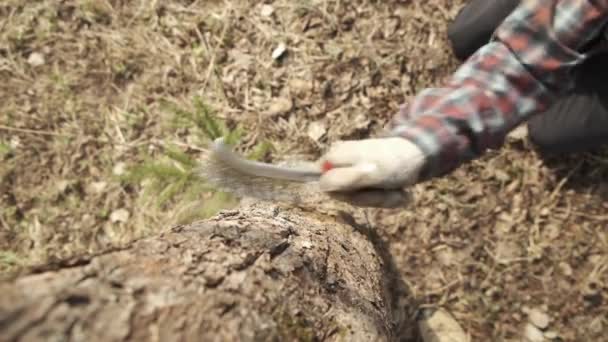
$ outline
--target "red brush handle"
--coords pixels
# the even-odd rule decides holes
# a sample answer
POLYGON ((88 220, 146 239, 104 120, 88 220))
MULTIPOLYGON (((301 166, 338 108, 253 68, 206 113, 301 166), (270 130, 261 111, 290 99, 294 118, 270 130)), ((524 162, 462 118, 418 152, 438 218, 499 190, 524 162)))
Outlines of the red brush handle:
POLYGON ((331 162, 327 161, 324 161, 322 165, 322 172, 324 173, 329 171, 334 168, 334 166, 331 162))

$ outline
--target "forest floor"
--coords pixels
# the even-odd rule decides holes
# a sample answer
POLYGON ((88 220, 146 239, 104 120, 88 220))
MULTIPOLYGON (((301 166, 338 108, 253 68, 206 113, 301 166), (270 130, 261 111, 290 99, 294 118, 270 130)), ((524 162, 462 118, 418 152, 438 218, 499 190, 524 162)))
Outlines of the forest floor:
MULTIPOLYGON (((269 161, 295 155, 314 160, 335 140, 361 138, 376 135, 402 104, 425 87, 438 86, 458 65, 446 42, 446 28, 464 2, 443 0, 381 1, 360 0, 254 1, 185 0, 159 1, 80 0, 24 2, 9 0, 0 3, 0 272, 12 272, 23 268, 122 245, 172 225, 206 217, 237 202, 193 180, 191 166, 219 125, 239 134, 239 148, 269 161)), ((513 137, 503 148, 464 166, 448 176, 415 187, 416 203, 402 211, 365 210, 365 216, 387 242, 412 299, 421 307, 442 307, 450 311, 474 341, 518 341, 531 328, 530 319, 545 330, 546 340, 583 341, 608 341, 608 201, 608 159, 601 153, 543 161, 522 137, 513 137)))

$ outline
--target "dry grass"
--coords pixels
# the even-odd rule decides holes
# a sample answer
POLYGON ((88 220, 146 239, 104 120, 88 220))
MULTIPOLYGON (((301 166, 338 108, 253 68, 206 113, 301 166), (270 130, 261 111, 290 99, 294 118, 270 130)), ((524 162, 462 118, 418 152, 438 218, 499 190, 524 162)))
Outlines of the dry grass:
MULTIPOLYGON (((273 14, 262 16, 262 4, 256 1, 38 1, 23 5, 23 1, 7 0, 0 5, 0 269, 12 269, 118 245, 185 219, 195 219, 226 203, 201 191, 193 210, 184 215, 183 208, 193 205, 179 197, 161 206, 143 191, 145 184, 127 184, 117 176, 149 157, 160 159, 167 144, 174 144, 195 159, 202 144, 195 126, 175 125, 175 107, 193 111, 193 99, 198 96, 232 127, 239 124, 246 129, 240 147, 249 151, 257 142, 271 141, 276 155, 298 154, 310 159, 319 155, 332 140, 373 136, 405 100, 424 87, 437 85, 456 67, 445 42, 445 28, 463 1, 338 1, 271 1, 273 14), (281 42, 287 45, 287 54, 276 62, 270 55, 281 42)), ((423 306, 443 306, 452 312, 476 341, 518 340, 526 319, 524 307, 543 307, 553 319, 550 327, 568 341, 608 340, 608 310, 604 302, 608 289, 608 239, 605 194, 605 161, 591 155, 560 163, 543 163, 524 143, 512 142, 503 150, 460 169, 451 176, 419 186, 417 203, 410 209, 394 213, 368 211, 366 217, 384 233, 414 301, 423 306)))

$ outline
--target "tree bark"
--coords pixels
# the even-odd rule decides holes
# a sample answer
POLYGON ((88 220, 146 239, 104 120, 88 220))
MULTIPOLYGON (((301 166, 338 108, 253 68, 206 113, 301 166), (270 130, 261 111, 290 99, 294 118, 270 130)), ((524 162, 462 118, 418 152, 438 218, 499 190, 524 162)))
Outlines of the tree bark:
POLYGON ((333 217, 268 204, 255 204, 241 209, 223 212, 209 220, 177 227, 157 236, 136 241, 125 248, 23 276, 0 284, 0 334, 3 341, 121 341, 125 340, 154 341, 386 341, 397 340, 404 322, 404 308, 399 303, 404 287, 396 275, 385 247, 372 229, 357 224, 347 215, 333 217))

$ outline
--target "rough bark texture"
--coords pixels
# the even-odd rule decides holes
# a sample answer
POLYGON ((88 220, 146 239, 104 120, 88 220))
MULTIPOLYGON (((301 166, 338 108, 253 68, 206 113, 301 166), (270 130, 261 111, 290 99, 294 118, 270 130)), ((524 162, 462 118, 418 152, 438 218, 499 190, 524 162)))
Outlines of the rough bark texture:
POLYGON ((260 204, 234 211, 224 212, 210 220, 174 228, 164 234, 135 242, 126 248, 90 258, 73 265, 26 275, 0 285, 0 329, 2 340, 87 341, 115 341, 130 340, 153 341, 272 341, 301 340, 387 341, 395 339, 403 320, 397 297, 402 285, 392 277, 391 263, 372 231, 347 219, 322 217, 314 213, 260 204))

